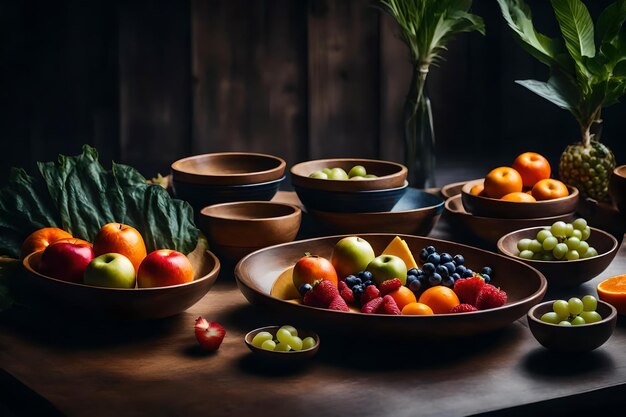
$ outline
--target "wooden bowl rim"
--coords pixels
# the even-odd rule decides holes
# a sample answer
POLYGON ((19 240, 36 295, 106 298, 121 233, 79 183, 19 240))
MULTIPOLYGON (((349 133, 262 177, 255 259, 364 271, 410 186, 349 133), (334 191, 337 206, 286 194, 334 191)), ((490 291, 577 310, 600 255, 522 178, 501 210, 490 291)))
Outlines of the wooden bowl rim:
POLYGON ((577 188, 567 184, 565 184, 570 194, 567 196, 554 199, 546 200, 542 200, 531 202, 526 201, 522 202, 518 202, 499 199, 475 195, 471 194, 470 191, 473 186, 479 184, 484 183, 484 179, 479 179, 477 180, 469 181, 463 186, 462 191, 462 195, 466 195, 470 197, 485 201, 498 202, 497 204, 509 205, 520 204, 531 204, 535 205, 548 204, 553 204, 565 201, 569 199, 573 199, 578 198, 579 192, 577 188))
POLYGON ((279 202, 267 201, 238 201, 234 202, 220 203, 207 206, 201 209, 200 215, 210 220, 213 219, 225 220, 237 222, 254 222, 282 221, 300 216, 302 211, 298 206, 292 204, 279 202), (215 213, 214 211, 225 207, 240 206, 245 206, 248 205, 263 205, 281 207, 285 207, 293 210, 289 213, 284 215, 267 217, 243 218, 235 218, 222 215, 219 212, 215 213))
MULTIPOLYGON (((377 178, 364 178, 359 181, 368 181, 370 182, 383 179, 387 179, 394 176, 402 175, 408 172, 408 170, 406 166, 402 164, 390 161, 374 159, 360 158, 329 158, 325 159, 320 159, 304 161, 296 164, 291 167, 290 172, 292 175, 303 178, 311 178, 296 171, 312 163, 320 163, 325 162, 329 163, 346 162, 350 162, 356 165, 363 165, 359 163, 377 163, 398 168, 398 171, 391 174, 375 177, 377 178)), ((342 183, 347 180, 323 179, 312 178, 316 180, 329 182, 342 183)))
MULTIPOLYGON (((459 194, 448 198, 445 202, 445 208, 450 212, 458 215, 471 217, 472 218, 493 220, 510 221, 543 221, 541 220, 550 221, 553 219, 564 217, 570 215, 574 215, 575 211, 558 215, 538 218, 510 218, 488 217, 475 215, 468 212, 463 208, 463 211, 456 209, 451 208, 450 205, 454 202, 457 202, 452 200, 463 200, 461 194, 459 194)), ((462 208, 462 201, 458 204, 460 204, 462 208)))
POLYGON ((279 157, 269 154, 249 152, 218 152, 216 153, 209 153, 194 155, 179 159, 173 162, 170 167, 173 174, 181 175, 185 178, 198 180, 216 179, 228 177, 235 178, 243 178, 253 176, 260 176, 274 172, 283 172, 286 166, 286 161, 279 157), (258 171, 252 171, 240 173, 218 174, 202 174, 185 171, 183 166, 186 162, 198 159, 209 158, 218 158, 225 156, 245 156, 263 158, 277 162, 277 166, 266 170, 258 171))
POLYGON ((219 259, 210 250, 205 250, 203 254, 213 260, 213 268, 205 275, 189 282, 175 285, 168 286, 141 288, 119 288, 92 286, 86 284, 70 282, 47 276, 35 270, 30 264, 30 259, 41 251, 33 252, 23 259, 22 264, 27 271, 41 278, 64 285, 62 284, 78 287, 91 289, 99 291, 120 292, 139 292, 164 290, 196 285, 204 281, 212 279, 215 275, 219 273, 221 266, 219 259))
POLYGON ((614 168, 616 169, 613 170, 613 174, 618 177, 625 179, 626 179, 626 163, 625 165, 621 165, 614 168))
MULTIPOLYGON (((304 192, 317 192, 347 195, 353 196, 359 194, 364 194, 366 195, 384 193, 389 193, 405 189, 409 186, 408 180, 405 180, 402 186, 391 188, 380 189, 360 190, 353 191, 341 190, 329 190, 316 188, 312 188, 299 185, 294 185, 294 190, 298 189, 307 190, 304 192)), ((335 180, 338 181, 347 181, 345 180, 335 180)), ((322 180, 325 181, 330 181, 328 180, 322 180)))
POLYGON ((558 299, 546 301, 537 304, 530 308, 527 314, 528 319, 540 325, 543 325, 549 327, 568 329, 582 328, 589 327, 597 325, 606 324, 613 320, 617 317, 617 309, 612 305, 596 297, 598 304, 601 304, 608 308, 611 312, 608 316, 604 318, 600 321, 593 323, 585 323, 584 325, 568 326, 560 326, 557 324, 547 323, 540 320, 540 318, 536 317, 535 312, 539 309, 546 305, 554 303, 558 299))
POLYGON ((469 182, 474 181, 481 180, 479 179, 474 179, 476 180, 471 180, 461 181, 444 185, 440 190, 440 192, 443 196, 445 200, 452 198, 458 195, 462 195, 460 193, 453 195, 449 195, 448 191, 452 188, 464 185, 469 182))
POLYGON ((609 239, 612 243, 611 249, 594 257, 588 258, 564 261, 548 261, 529 259, 531 260, 520 258, 507 250, 504 247, 503 243, 505 239, 517 233, 542 230, 545 226, 537 226, 517 230, 506 234, 498 240, 497 245, 498 250, 504 255, 513 258, 520 259, 526 263, 535 263, 538 265, 544 265, 546 264, 557 265, 561 262, 565 262, 569 264, 601 259, 603 257, 609 256, 619 248, 619 244, 617 240, 613 235, 598 228, 590 227, 592 232, 603 236, 609 239))
POLYGON ((286 354, 294 357, 297 354, 302 354, 309 353, 319 348, 320 344, 320 338, 317 333, 307 329, 302 329, 296 328, 299 334, 302 332, 307 334, 307 337, 313 337, 316 343, 310 348, 297 351, 274 351, 264 350, 252 344, 252 340, 255 335, 263 331, 267 331, 275 335, 276 331, 282 327, 279 325, 271 325, 254 329, 246 333, 244 337, 244 341, 251 351, 255 352, 262 352, 265 354, 286 354), (274 329, 274 332, 270 331, 274 329))

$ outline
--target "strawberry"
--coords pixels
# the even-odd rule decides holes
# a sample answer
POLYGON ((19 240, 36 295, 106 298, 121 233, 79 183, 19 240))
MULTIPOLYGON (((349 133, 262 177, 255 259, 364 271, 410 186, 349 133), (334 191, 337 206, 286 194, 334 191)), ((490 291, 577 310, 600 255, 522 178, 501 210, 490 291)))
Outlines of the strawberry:
POLYGON ((314 286, 312 290, 308 291, 305 295, 303 299, 303 304, 310 306, 324 308, 328 308, 331 302, 335 297, 339 295, 339 291, 330 280, 322 280, 314 286))
MULTIPOLYGON (((382 297, 375 297, 362 306, 361 311, 361 312, 365 313, 370 314, 376 313, 382 305, 384 301, 382 297)), ((369 287, 373 287, 373 284, 372 286, 369 287)))
POLYGON ((459 313, 477 311, 478 309, 472 305, 467 303, 463 303, 456 306, 451 309, 450 313, 459 313))
POLYGON ((376 286, 374 285, 370 285, 368 286, 367 286, 363 294, 361 295, 360 300, 361 305, 363 306, 369 302, 370 301, 380 296, 380 292, 376 286))
POLYGON ((402 286, 402 282, 398 278, 395 278, 384 281, 382 284, 381 282, 379 289, 381 294, 384 295, 388 294, 398 289, 402 286))
MULTIPOLYGON (((397 304, 394 298, 389 295, 385 295, 383 298, 383 304, 380 312, 384 314, 395 315, 401 315, 401 310, 399 309, 397 304)), ((390 281, 385 281, 388 282, 390 281)))
POLYGON ((503 291, 490 284, 485 284, 481 289, 477 297, 475 306, 478 310, 482 310, 499 307, 505 304, 507 300, 507 294, 503 291))
POLYGON ((328 308, 328 309, 332 310, 345 311, 351 311, 346 303, 346 301, 341 297, 343 296, 337 295, 331 302, 328 308))
POLYGON ((221 325, 216 322, 209 322, 205 319, 201 317, 197 317, 195 324, 195 335, 200 345, 204 350, 211 351, 216 351, 220 346, 226 334, 225 330, 221 325))
POLYGON ((344 281, 340 281, 338 284, 339 293, 346 303, 353 303, 355 300, 354 294, 352 290, 344 281))
POLYGON ((480 277, 469 277, 471 278, 460 279, 456 280, 455 284, 453 289, 456 294, 461 302, 462 303, 466 303, 475 306, 477 297, 481 289, 485 285, 485 281, 480 277))

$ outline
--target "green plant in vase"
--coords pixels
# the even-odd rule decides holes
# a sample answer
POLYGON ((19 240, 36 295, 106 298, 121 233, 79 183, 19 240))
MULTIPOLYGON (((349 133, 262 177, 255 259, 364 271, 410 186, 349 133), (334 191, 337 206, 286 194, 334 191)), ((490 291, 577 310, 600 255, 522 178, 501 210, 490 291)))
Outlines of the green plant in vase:
POLYGON ((550 75, 547 82, 532 80, 520 80, 516 82, 542 97, 573 114, 580 127, 581 141, 567 146, 560 159, 559 174, 562 180, 578 188, 582 196, 600 200, 607 198, 609 177, 615 166, 615 158, 610 149, 600 142, 601 112, 603 108, 615 104, 626 91, 626 29, 623 24, 626 19, 626 0, 618 0, 607 7, 598 17, 595 27, 587 7, 579 0, 550 0, 563 38, 551 38, 536 31, 533 24, 530 8, 521 0, 498 0, 503 16, 513 31, 514 36, 531 55, 550 68, 550 75))
POLYGON ((462 32, 478 31, 484 35, 484 24, 481 17, 468 13, 473 0, 379 0, 383 10, 394 18, 400 29, 400 37, 409 48, 413 69, 412 80, 405 104, 404 112, 405 130, 405 160, 409 173, 409 183, 416 187, 434 186, 435 142, 431 104, 425 89, 427 77, 432 65, 438 64, 442 59, 442 53, 446 50, 446 46, 454 36, 462 32))

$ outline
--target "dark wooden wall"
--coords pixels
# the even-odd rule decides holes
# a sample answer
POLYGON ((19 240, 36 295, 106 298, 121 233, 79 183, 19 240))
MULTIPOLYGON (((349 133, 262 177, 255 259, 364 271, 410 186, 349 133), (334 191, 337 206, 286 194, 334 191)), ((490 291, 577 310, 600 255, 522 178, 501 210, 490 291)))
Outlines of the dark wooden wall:
MULTIPOLYGON (((271 153, 285 157, 290 164, 310 158, 341 156, 378 157, 402 161, 401 109, 410 78, 408 51, 396 36, 393 21, 379 13, 372 0, 65 0, 52 1, 4 0, 0 4, 2 93, 0 170, 3 182, 11 165, 33 167, 34 161, 54 159, 58 153, 77 154, 83 142, 96 145, 105 161, 114 160, 132 164, 148 176, 168 172, 171 161, 187 155, 214 151, 243 150, 271 153)), ((438 159, 449 164, 494 161, 507 163, 518 152, 535 149, 554 159, 567 144, 579 138, 573 117, 512 83, 517 78, 547 77, 547 69, 534 61, 514 43, 494 0, 475 0, 474 11, 485 18, 488 35, 464 34, 451 44, 444 63, 431 71, 428 87, 434 106, 438 159)), ((626 106, 621 104, 606 111, 604 137, 622 164, 626 161, 626 106)), ((552 31, 553 18, 547 1, 531 0, 541 30, 552 31)), ((590 2, 594 13, 610 2, 601 0, 590 2)))

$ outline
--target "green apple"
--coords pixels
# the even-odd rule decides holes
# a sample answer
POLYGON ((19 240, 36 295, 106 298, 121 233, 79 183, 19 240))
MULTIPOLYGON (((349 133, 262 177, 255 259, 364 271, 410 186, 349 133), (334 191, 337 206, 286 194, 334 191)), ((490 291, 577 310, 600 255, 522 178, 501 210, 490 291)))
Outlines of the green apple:
POLYGON ((362 176, 354 176, 349 178, 351 179, 349 180, 362 180, 366 178, 362 176))
POLYGON ((363 177, 365 178, 377 178, 377 175, 373 174, 368 174, 363 177))
POLYGON ((325 172, 321 171, 315 171, 309 175, 310 178, 323 179, 328 179, 328 175, 325 172))
POLYGON ((136 280, 135 271, 133 264, 126 256, 116 253, 108 253, 99 256, 92 260, 88 265, 84 274, 84 283, 92 286, 116 288, 134 288, 136 280))
POLYGON ((330 174, 328 174, 328 178, 334 180, 345 180, 349 179, 348 174, 341 168, 332 168, 330 174))
POLYGON ((351 236, 342 239, 334 246, 330 260, 337 273, 340 280, 349 275, 354 274, 360 271, 364 271, 367 266, 375 257, 374 251, 370 244, 364 239, 355 236, 351 236))
POLYGON ((324 173, 328 176, 330 176, 331 172, 332 172, 331 168, 330 168, 326 167, 328 168, 323 168, 322 171, 324 173))
POLYGON ((407 271, 406 265, 402 259, 393 255, 382 255, 373 259, 367 266, 366 270, 372 273, 373 279, 378 285, 387 280, 397 278, 401 281, 403 285, 406 283, 407 271))
POLYGON ((350 178, 358 176, 363 177, 368 174, 367 173, 365 167, 364 167, 360 165, 355 165, 357 166, 352 167, 349 172, 348 175, 350 178))

